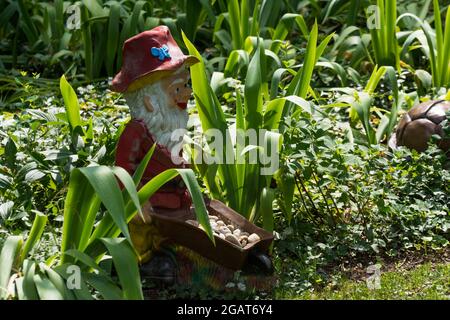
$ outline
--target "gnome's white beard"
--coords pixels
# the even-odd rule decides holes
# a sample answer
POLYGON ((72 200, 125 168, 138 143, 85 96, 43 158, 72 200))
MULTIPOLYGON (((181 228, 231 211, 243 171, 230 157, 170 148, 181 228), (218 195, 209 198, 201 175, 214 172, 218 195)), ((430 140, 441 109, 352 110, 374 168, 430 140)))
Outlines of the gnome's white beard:
POLYGON ((186 129, 188 120, 188 111, 180 109, 177 105, 169 105, 169 100, 166 93, 163 89, 160 82, 156 82, 134 92, 125 94, 124 96, 130 109, 132 118, 144 121, 149 131, 158 143, 164 146, 172 153, 174 146, 179 148, 180 140, 176 140, 172 139, 172 133, 178 129, 186 129), (144 105, 144 97, 149 96, 154 111, 149 112, 144 105))

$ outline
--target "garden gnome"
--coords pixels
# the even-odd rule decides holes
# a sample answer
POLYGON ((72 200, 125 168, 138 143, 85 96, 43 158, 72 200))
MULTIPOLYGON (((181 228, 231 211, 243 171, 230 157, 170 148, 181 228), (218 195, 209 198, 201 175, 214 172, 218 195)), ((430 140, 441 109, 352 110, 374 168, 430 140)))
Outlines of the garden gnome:
MULTIPOLYGON (((151 30, 143 32, 125 41, 123 48, 123 66, 113 80, 112 87, 114 91, 123 93, 131 112, 131 120, 126 126, 119 140, 116 153, 116 165, 124 168, 132 175, 151 147, 156 143, 156 148, 141 180, 141 186, 160 173, 171 168, 184 168, 188 165, 181 159, 181 150, 177 155, 175 150, 180 150, 180 141, 173 141, 172 134, 176 129, 185 129, 188 122, 187 103, 191 95, 189 66, 198 62, 197 57, 184 55, 166 26, 160 26, 151 30), (178 159, 174 161, 173 152, 178 159)), ((165 185, 154 194, 143 208, 143 217, 136 215, 129 224, 132 241, 140 256, 141 263, 146 264, 141 268, 149 274, 159 274, 170 277, 172 269, 169 257, 163 254, 164 250, 160 250, 163 241, 151 220, 149 213, 153 210, 170 214, 190 210, 191 198, 181 178, 178 177, 165 185)))

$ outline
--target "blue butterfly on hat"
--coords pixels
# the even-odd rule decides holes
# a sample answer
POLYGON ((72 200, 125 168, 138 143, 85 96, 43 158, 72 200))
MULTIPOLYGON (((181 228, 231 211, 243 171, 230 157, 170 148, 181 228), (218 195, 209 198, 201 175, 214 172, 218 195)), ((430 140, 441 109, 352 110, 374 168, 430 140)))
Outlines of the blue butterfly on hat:
POLYGON ((159 48, 157 47, 152 47, 151 49, 151 53, 153 57, 157 57, 160 61, 162 61, 166 58, 171 59, 171 57, 169 53, 169 49, 167 45, 163 45, 163 46, 159 48))

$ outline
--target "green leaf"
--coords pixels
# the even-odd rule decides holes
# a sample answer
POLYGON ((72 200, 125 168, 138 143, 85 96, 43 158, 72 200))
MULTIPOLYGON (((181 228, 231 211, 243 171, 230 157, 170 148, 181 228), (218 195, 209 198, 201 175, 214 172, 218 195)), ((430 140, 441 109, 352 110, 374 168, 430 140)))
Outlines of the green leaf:
POLYGON ((146 169, 156 147, 156 142, 149 150, 146 155, 141 162, 135 171, 133 175, 133 180, 136 187, 138 186, 146 169))
POLYGON ((119 39, 120 10, 121 8, 119 3, 113 2, 110 8, 109 17, 108 28, 107 41, 106 56, 106 60, 105 60, 107 72, 109 76, 113 76, 115 71, 114 68, 114 63, 118 47, 119 39))
POLYGON ((61 258, 61 264, 65 264, 67 256, 63 253, 70 249, 79 249, 86 241, 89 238, 96 214, 100 205, 100 199, 96 195, 92 186, 87 181, 79 169, 74 169, 72 172, 70 177, 68 190, 65 201, 64 210, 64 216, 63 231, 61 245, 61 251, 63 254, 61 258))
POLYGON ((82 38, 84 46, 84 53, 86 73, 86 77, 91 80, 94 78, 94 74, 93 51, 93 44, 90 24, 88 20, 89 19, 88 8, 87 8, 91 3, 96 1, 87 1, 86 0, 87 4, 81 4, 80 8, 82 27, 82 38))
POLYGON ((302 98, 306 98, 316 60, 316 52, 318 32, 318 26, 316 21, 309 37, 307 46, 306 51, 305 60, 301 69, 297 73, 288 88, 288 95, 296 95, 302 98))
POLYGON ((38 300, 39 298, 34 279, 35 271, 36 267, 36 263, 33 262, 29 260, 25 259, 23 263, 23 266, 22 271, 24 275, 24 278, 22 282, 22 289, 25 299, 30 300, 38 300))
POLYGON ((105 166, 99 166, 97 167, 89 167, 77 169, 88 181, 98 195, 98 196, 121 231, 131 244, 131 240, 125 218, 124 203, 120 189, 112 169, 105 166))
POLYGON ((6 297, 7 293, 7 288, 8 284, 15 261, 16 257, 20 251, 20 249, 22 246, 23 239, 19 236, 9 236, 4 243, 0 255, 0 298, 6 297))
POLYGON ((20 24, 23 29, 24 33, 28 39, 30 44, 32 44, 36 43, 39 37, 38 30, 37 32, 37 27, 33 22, 32 18, 29 13, 29 9, 25 6, 25 4, 24 0, 19 0, 17 1, 20 14, 20 24))
POLYGON ((84 277, 89 285, 99 292, 102 297, 106 300, 123 300, 123 294, 119 287, 108 277, 103 275, 88 273, 84 273, 84 277))
MULTIPOLYGON (((80 275, 80 287, 78 288, 74 288, 71 292, 76 300, 93 300, 93 297, 90 291, 90 288, 86 285, 85 280, 83 276, 83 272, 80 275)), ((73 279, 69 278, 70 277, 76 275, 72 273, 68 273, 69 268, 73 266, 73 264, 63 264, 53 268, 53 270, 56 272, 64 279, 65 279, 67 284, 68 283, 73 279)))
POLYGON ((30 231, 27 239, 23 247, 20 258, 19 263, 20 265, 23 262, 29 253, 34 247, 40 239, 43 232, 48 219, 47 216, 42 214, 38 212, 36 212, 35 220, 34 221, 32 227, 30 231))
POLYGON ((260 203, 260 209, 263 220, 263 225, 264 229, 270 232, 274 230, 273 207, 273 201, 275 196, 275 192, 271 189, 266 187, 262 190, 261 194, 260 203))
POLYGON ((81 127, 82 124, 80 114, 80 109, 78 101, 76 94, 74 90, 67 81, 64 75, 60 79, 60 88, 64 101, 66 111, 69 124, 73 132, 77 127, 81 127))
POLYGON ((49 279, 42 276, 38 274, 34 274, 34 282, 35 282, 38 293, 41 300, 63 300, 64 298, 55 286, 49 279))
POLYGON ((262 72, 262 63, 261 58, 263 49, 261 39, 258 39, 257 49, 252 58, 249 65, 246 78, 244 91, 245 99, 244 103, 246 114, 246 119, 248 124, 247 129, 250 128, 256 129, 261 125, 262 119, 262 105, 263 101, 262 96, 262 85, 263 79, 262 72))
POLYGON ((450 88, 450 7, 448 7, 447 10, 445 25, 444 36, 443 34, 444 40, 443 50, 442 57, 442 70, 441 81, 442 85, 448 87, 446 88, 450 88))
POLYGON ((97 271, 101 274, 107 275, 106 274, 91 257, 83 252, 74 249, 70 249, 70 250, 65 251, 65 254, 73 257, 77 260, 81 262, 90 268, 97 271))
MULTIPOLYGON (((142 211, 136 189, 135 183, 129 174, 125 169, 115 166, 117 167, 112 167, 112 170, 116 176, 121 182, 128 194, 138 211, 138 212, 142 217, 142 211)), ((151 147, 149 154, 151 154, 153 151, 151 147)), ((143 161, 143 162, 148 161, 145 157, 143 161)))
POLYGON ((284 172, 280 170, 276 175, 277 183, 279 187, 282 194, 280 207, 282 210, 289 224, 292 217, 292 205, 294 196, 295 188, 295 180, 294 175, 288 172, 284 172))
POLYGON ((126 299, 143 300, 141 281, 137 264, 137 258, 132 247, 130 245, 125 239, 113 238, 102 238, 101 240, 107 248, 108 251, 112 257, 123 291, 123 297, 126 299))
POLYGON ((15 168, 16 164, 16 160, 17 148, 16 144, 13 139, 14 138, 9 137, 8 141, 5 146, 5 153, 4 155, 6 159, 6 164, 7 164, 9 168, 15 168))
POLYGON ((106 13, 106 9, 101 6, 97 0, 82 0, 83 3, 88 9, 94 17, 104 16, 106 13))
POLYGON ((195 210, 197 220, 204 229, 211 241, 215 244, 215 241, 212 229, 209 222, 208 213, 205 205, 203 199, 201 192, 200 187, 192 170, 188 169, 176 169, 182 178, 191 195, 195 210))
POLYGON ((317 63, 319 59, 322 55, 328 45, 329 41, 333 38, 334 34, 333 32, 332 34, 328 35, 319 45, 317 48, 316 53, 315 65, 317 63))
POLYGON ((364 129, 366 133, 368 145, 375 144, 376 142, 375 134, 369 120, 370 118, 370 108, 372 99, 368 93, 364 92, 360 92, 357 100, 352 103, 352 107, 356 112, 359 118, 363 125, 364 129))
POLYGON ((53 285, 58 291, 61 295, 64 300, 66 300, 70 299, 70 300, 74 299, 74 295, 70 292, 65 281, 59 274, 43 263, 40 263, 39 266, 41 270, 44 270, 48 278, 53 285))
POLYGON ((229 15, 228 16, 232 39, 233 49, 241 49, 243 43, 241 31, 240 16, 240 12, 238 0, 229 0, 228 3, 228 11, 229 15))

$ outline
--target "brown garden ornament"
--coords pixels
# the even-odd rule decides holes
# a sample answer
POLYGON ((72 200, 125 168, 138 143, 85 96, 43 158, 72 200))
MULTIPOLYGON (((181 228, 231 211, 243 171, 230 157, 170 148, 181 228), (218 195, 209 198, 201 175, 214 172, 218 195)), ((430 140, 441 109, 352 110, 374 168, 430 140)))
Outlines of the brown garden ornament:
MULTIPOLYGON (((446 118, 446 113, 450 111, 450 101, 440 100, 434 100, 422 103, 414 107, 405 114, 400 121, 395 133, 392 136, 389 142, 389 146, 394 149, 398 146, 404 146, 422 152, 426 150, 428 146, 428 143, 432 135, 438 135, 442 137, 444 136, 442 124, 446 118)), ((438 146, 445 151, 450 150, 450 139, 443 139, 438 142, 438 146)))

